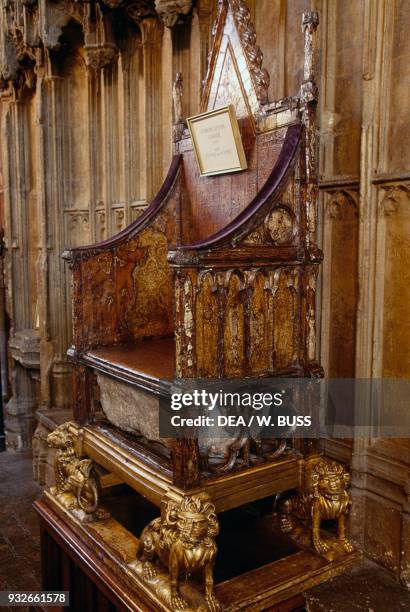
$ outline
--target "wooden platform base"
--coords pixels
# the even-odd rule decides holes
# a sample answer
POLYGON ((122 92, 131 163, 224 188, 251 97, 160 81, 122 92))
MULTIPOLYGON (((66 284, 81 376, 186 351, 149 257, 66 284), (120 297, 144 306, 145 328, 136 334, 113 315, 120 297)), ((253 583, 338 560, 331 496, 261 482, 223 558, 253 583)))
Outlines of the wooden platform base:
MULTIPOLYGON (((134 533, 140 533, 137 523, 145 523, 156 510, 143 502, 137 510, 134 492, 120 503, 118 494, 112 496, 111 517, 100 521, 82 523, 70 512, 63 508, 55 498, 46 492, 43 499, 34 504, 40 518, 42 546, 43 588, 49 590, 69 590, 71 595, 71 610, 101 610, 168 611, 167 607, 143 582, 133 566, 138 540, 134 533)), ((227 529, 220 529, 225 538, 219 543, 220 555, 215 571, 217 596, 225 611, 261 611, 276 610, 286 612, 304 609, 303 591, 340 573, 357 560, 358 554, 348 555, 337 561, 329 562, 310 550, 298 548, 282 534, 271 533, 267 527, 268 517, 252 521, 251 514, 245 524, 242 519, 229 514, 226 518, 227 529), (245 536, 238 542, 237 529, 245 536), (264 547, 258 543, 263 538, 264 547)))

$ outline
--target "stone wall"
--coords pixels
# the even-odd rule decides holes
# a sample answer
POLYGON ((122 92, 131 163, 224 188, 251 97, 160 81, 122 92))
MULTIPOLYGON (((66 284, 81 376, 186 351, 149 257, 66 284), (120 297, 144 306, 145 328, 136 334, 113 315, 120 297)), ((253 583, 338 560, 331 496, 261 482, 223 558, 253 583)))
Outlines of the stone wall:
POLYGON ((0 56, 3 201, 6 253, 7 312, 10 320, 10 372, 9 389, 2 389, 10 398, 6 407, 6 436, 8 447, 18 449, 29 445, 35 424, 34 408, 65 410, 71 406, 71 378, 66 353, 71 341, 71 308, 69 270, 59 256, 65 247, 99 241, 121 230, 140 214, 160 186, 171 157, 172 93, 173 75, 180 69, 186 76, 185 112, 189 114, 197 109, 210 34, 211 7, 204 3, 193 14, 191 2, 110 1, 102 2, 2 0, 0 19, 0 56))
MULTIPOLYGON (((409 78, 410 43, 406 33, 410 23, 410 8, 407 0, 366 0, 360 3, 350 0, 321 2, 322 31, 321 134, 320 152, 324 263, 322 282, 321 337, 321 362, 329 376, 368 378, 408 378, 410 374, 410 321, 406 305, 410 299, 409 268, 410 121, 405 111, 410 99, 409 78)), ((351 529, 367 554, 399 575, 405 585, 410 586, 409 487, 410 439, 357 439, 329 443, 328 448, 335 456, 351 463, 355 503, 351 529)))
MULTIPOLYGON (((7 412, 7 438, 9 446, 20 448, 29 443, 35 423, 33 410, 40 405, 42 414, 36 436, 36 454, 45 467, 44 432, 70 408, 71 400, 70 370, 64 355, 71 339, 69 274, 59 256, 64 247, 92 242, 112 235, 139 215, 160 184, 171 157, 172 83, 178 70, 184 75, 184 115, 197 113, 217 0, 178 1, 110 0, 88 3, 72 0, 1 0, 0 46, 3 225, 5 229, 5 282, 7 289, 10 369, 7 412)), ((248 0, 248 4, 271 77, 270 100, 297 93, 302 74, 303 40, 300 28, 302 11, 316 8, 320 15, 320 191, 322 244, 325 256, 321 279, 320 336, 319 358, 329 377, 408 377, 410 373, 409 262, 410 124, 409 120, 410 10, 407 0, 248 0)), ((352 465, 355 506, 351 529, 367 553, 409 583, 410 544, 409 493, 410 444, 408 440, 359 439, 327 442, 327 452, 352 465)), ((36 474, 44 479, 45 470, 37 465, 36 474)))

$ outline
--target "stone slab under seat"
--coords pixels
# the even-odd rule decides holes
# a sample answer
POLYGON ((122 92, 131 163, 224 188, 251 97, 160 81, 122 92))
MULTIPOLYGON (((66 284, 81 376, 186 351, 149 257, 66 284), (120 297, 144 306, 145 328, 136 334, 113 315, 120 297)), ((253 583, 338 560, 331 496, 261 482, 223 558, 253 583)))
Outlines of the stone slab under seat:
POLYGON ((155 441, 160 440, 159 433, 159 393, 166 393, 167 385, 174 377, 175 367, 175 340, 172 338, 146 339, 134 345, 122 345, 90 351, 85 355, 85 360, 92 364, 97 373, 97 382, 100 392, 100 401, 102 409, 108 421, 122 430, 132 433, 140 434, 149 440, 155 441))
POLYGON ((156 395, 143 390, 136 386, 128 383, 116 380, 109 376, 99 373, 97 376, 97 382, 100 392, 100 403, 105 416, 109 422, 122 430, 143 435, 147 440, 156 441, 160 439, 159 434, 159 397, 156 395))
MULTIPOLYGON (((167 440, 159 436, 159 407, 160 395, 166 395, 175 372, 175 342, 173 338, 146 339, 134 345, 122 345, 88 352, 85 357, 86 363, 91 363, 97 372, 97 383, 99 388, 101 407, 107 420, 116 427, 131 434, 141 435, 149 441, 158 441, 167 446, 167 440)), ((212 437, 200 440, 202 446, 211 448, 214 456, 222 458, 228 454, 230 445, 234 442, 234 438, 217 439, 212 437)))

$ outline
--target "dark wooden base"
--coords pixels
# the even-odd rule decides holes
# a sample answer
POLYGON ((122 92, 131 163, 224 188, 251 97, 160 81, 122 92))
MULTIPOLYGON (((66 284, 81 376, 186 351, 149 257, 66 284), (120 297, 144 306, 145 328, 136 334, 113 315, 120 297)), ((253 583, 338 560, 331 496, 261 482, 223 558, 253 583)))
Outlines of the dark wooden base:
MULTIPOLYGON (((125 527, 114 518, 115 510, 108 526, 92 523, 81 524, 67 511, 46 494, 44 499, 36 502, 34 506, 40 518, 42 550, 43 589, 48 590, 69 590, 71 599, 70 609, 78 612, 87 611, 123 610, 148 611, 166 610, 129 569, 129 563, 135 559, 137 539, 133 534, 135 527, 129 524, 125 527)), ((302 593, 307 589, 340 573, 358 559, 356 555, 348 555, 337 562, 329 562, 308 549, 295 549, 293 544, 278 541, 277 546, 280 550, 272 552, 271 556, 264 554, 258 567, 253 558, 250 542, 244 541, 242 556, 248 565, 237 565, 238 551, 232 543, 234 532, 230 543, 229 536, 221 544, 222 569, 215 568, 216 580, 216 594, 224 609, 228 611, 246 610, 254 612, 270 611, 287 612, 304 610, 304 600, 302 593)), ((142 515, 144 522, 148 516, 143 517, 149 509, 141 507, 139 511, 123 501, 119 506, 123 508, 128 507, 132 516, 142 515)), ((273 547, 267 534, 265 550, 273 547)))
MULTIPOLYGON (((42 590, 61 590, 70 592, 70 609, 74 612, 112 612, 126 610, 146 612, 153 610, 147 604, 111 573, 104 561, 82 541, 78 534, 66 524, 62 520, 44 500, 34 502, 34 507, 40 518, 40 527, 42 570, 42 590)), ((68 608, 56 607, 55 610, 63 612, 68 608)), ((53 611, 48 606, 46 611, 53 611)))

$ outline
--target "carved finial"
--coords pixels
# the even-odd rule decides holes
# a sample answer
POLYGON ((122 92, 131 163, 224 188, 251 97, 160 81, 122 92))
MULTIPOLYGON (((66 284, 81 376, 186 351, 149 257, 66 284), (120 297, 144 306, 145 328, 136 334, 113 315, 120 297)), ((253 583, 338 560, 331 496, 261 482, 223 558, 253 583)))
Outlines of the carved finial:
POLYGON ((309 12, 304 12, 302 18, 302 28, 303 30, 306 25, 312 25, 313 27, 317 27, 319 23, 319 16, 317 11, 307 11, 309 12))
POLYGON ((316 43, 316 32, 319 21, 319 17, 317 11, 312 11, 308 12, 304 12, 302 18, 302 31, 304 34, 304 83, 309 81, 314 83, 315 79, 314 71, 315 67, 316 43))
POLYGON ((174 126, 183 122, 183 112, 182 108, 183 96, 183 77, 181 72, 177 72, 175 80, 173 86, 173 102, 174 122, 174 126))

